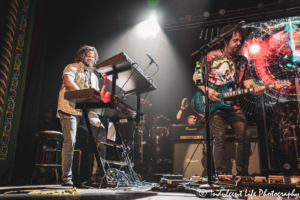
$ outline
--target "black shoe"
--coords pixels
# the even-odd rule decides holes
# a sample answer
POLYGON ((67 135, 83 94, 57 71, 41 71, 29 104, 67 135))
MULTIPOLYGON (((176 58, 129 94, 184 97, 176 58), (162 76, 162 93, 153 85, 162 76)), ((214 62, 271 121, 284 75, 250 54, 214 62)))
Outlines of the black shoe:
POLYGON ((64 186, 73 186, 73 182, 70 180, 66 180, 64 181, 63 181, 61 185, 64 186))

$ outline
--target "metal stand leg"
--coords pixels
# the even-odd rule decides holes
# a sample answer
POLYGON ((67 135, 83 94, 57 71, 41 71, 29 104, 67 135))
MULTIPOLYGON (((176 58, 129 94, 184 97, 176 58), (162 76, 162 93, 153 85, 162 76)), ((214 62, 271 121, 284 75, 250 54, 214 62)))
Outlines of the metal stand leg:
POLYGON ((107 187, 108 183, 106 178, 105 175, 105 171, 104 166, 102 162, 99 150, 97 146, 97 143, 92 131, 88 116, 87 110, 83 109, 83 115, 88 129, 89 137, 91 143, 92 149, 96 159, 98 166, 100 175, 104 178, 102 179, 103 183, 102 184, 100 183, 103 187, 107 187))
POLYGON ((41 142, 42 141, 38 140, 37 149, 37 153, 36 158, 35 167, 31 180, 31 184, 35 183, 36 182, 37 170, 38 172, 37 168, 38 168, 36 164, 38 163, 40 151, 39 152, 40 148, 41 142))

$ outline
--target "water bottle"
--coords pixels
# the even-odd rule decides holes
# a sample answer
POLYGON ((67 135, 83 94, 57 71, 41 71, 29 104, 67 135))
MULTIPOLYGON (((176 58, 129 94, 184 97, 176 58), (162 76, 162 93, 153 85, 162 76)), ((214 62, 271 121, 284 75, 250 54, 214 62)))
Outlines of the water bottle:
POLYGON ((197 86, 201 84, 202 83, 203 83, 202 73, 202 69, 200 65, 200 63, 198 60, 196 63, 195 73, 196 71, 196 84, 197 86))

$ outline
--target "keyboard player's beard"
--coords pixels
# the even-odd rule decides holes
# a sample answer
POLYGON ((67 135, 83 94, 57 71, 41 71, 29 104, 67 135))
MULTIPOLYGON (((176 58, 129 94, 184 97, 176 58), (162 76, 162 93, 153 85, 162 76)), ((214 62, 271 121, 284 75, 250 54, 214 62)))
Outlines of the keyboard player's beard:
POLYGON ((89 68, 94 67, 94 63, 92 64, 87 63, 86 61, 82 60, 82 62, 84 65, 84 66, 89 68))

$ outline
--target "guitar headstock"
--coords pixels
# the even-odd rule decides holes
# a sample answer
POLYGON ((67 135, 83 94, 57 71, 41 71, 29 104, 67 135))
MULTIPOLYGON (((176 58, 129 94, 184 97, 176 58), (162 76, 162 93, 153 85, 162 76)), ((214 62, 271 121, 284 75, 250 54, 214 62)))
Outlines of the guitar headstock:
POLYGON ((276 81, 275 84, 275 88, 280 89, 283 87, 287 87, 291 85, 291 82, 288 80, 279 80, 281 81, 276 81))

